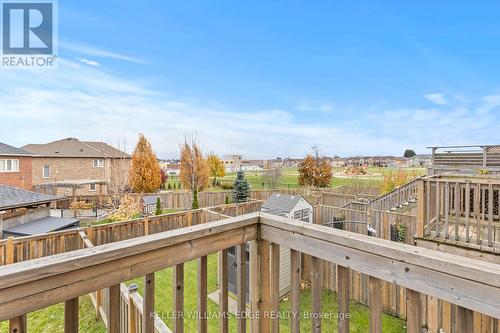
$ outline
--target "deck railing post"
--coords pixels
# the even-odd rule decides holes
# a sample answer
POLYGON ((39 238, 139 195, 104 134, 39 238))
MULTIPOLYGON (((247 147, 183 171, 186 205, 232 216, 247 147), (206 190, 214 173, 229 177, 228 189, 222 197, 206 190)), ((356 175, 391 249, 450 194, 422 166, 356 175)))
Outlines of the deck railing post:
POLYGON ((270 315, 272 316, 271 327, 271 333, 279 333, 279 295, 280 291, 279 287, 280 273, 280 246, 275 243, 271 243, 271 266, 270 270, 271 296, 271 311, 270 315))
POLYGON ((428 221, 428 215, 426 218, 426 205, 425 196, 430 194, 425 192, 425 188, 423 179, 417 181, 417 206, 416 237, 424 237, 424 226, 428 221))
POLYGON ((250 294, 251 316, 251 333, 261 333, 261 319, 260 317, 262 305, 261 276, 260 272, 261 258, 261 240, 256 240, 249 243, 250 249, 250 273, 249 271, 250 277, 250 294))
POLYGON ((300 333, 300 293, 301 271, 301 252, 291 249, 290 252, 291 260, 290 258, 291 276, 291 310, 292 312, 290 320, 290 333, 300 333))
POLYGON ((338 333, 349 333, 349 304, 350 282, 350 275, 349 268, 338 265, 337 266, 338 296, 338 333))
POLYGON ((407 318, 407 333, 421 333, 422 313, 420 293, 413 290, 407 288, 406 291, 407 318))
POLYGON ((321 300, 322 278, 322 260, 316 257, 312 256, 311 259, 311 312, 312 316, 311 321, 311 332, 317 333, 321 333, 321 300))
POLYGON ((10 319, 9 322, 9 333, 27 333, 27 324, 26 315, 22 315, 10 319))
POLYGON ((198 300, 197 304, 198 314, 198 325, 197 325, 199 333, 206 333, 208 328, 207 323, 207 287, 207 256, 203 256, 198 259, 198 275, 197 279, 198 287, 198 300))
POLYGON ((183 319, 184 305, 184 264, 182 263, 177 265, 173 269, 173 312, 174 310, 173 318, 173 333, 183 333, 184 323, 183 319))
POLYGON ((65 301, 64 312, 64 333, 78 333, 79 321, 78 311, 79 307, 79 301, 78 297, 65 301))
POLYGON ((218 276, 219 298, 219 333, 228 333, 228 320, 227 316, 228 312, 228 250, 226 249, 218 252, 218 276))
POLYGON ((144 285, 143 306, 142 333, 154 333, 154 301, 155 279, 155 273, 149 273, 144 278, 144 285))
POLYGON ((128 306, 127 313, 128 333, 137 333, 137 322, 136 307, 133 298, 133 293, 137 292, 138 288, 139 287, 135 284, 131 284, 128 288, 129 303, 128 306))
POLYGON ((246 244, 241 244, 236 247, 237 273, 237 295, 238 333, 246 333, 246 290, 247 276, 246 272, 247 268, 246 259, 246 244))
POLYGON ((109 288, 108 312, 107 318, 108 320, 108 333, 119 333, 120 329, 120 301, 121 297, 120 292, 120 286, 121 285, 117 284, 110 287, 109 288))
POLYGON ((270 255, 270 242, 265 240, 261 240, 261 262, 260 266, 261 286, 262 297, 261 326, 262 327, 261 332, 271 332, 271 325, 270 314, 272 310, 271 292, 270 255))

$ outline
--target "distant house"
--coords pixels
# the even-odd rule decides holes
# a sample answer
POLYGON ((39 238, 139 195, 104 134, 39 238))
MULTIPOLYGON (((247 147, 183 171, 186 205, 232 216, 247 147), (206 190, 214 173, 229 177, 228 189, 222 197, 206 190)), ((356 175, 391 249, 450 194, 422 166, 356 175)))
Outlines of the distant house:
POLYGON ((142 210, 144 215, 154 215, 156 212, 156 206, 158 198, 160 198, 160 203, 162 208, 163 206, 163 202, 161 198, 161 197, 153 195, 142 196, 142 210))
POLYGON ((30 144, 21 148, 34 155, 32 161, 32 181, 35 188, 49 188, 56 189, 55 195, 72 195, 71 188, 77 188, 78 195, 92 196, 111 193, 115 190, 126 185, 128 181, 128 175, 131 164, 131 156, 103 142, 95 142, 81 141, 75 138, 68 138, 44 144, 30 144))
POLYGON ((8 185, 24 189, 31 190, 32 186, 32 154, 24 150, 0 142, 0 184, 8 185))
POLYGON ((227 172, 235 172, 239 170, 242 164, 242 156, 240 155, 224 155, 222 161, 224 165, 226 173, 227 172))
MULTIPOLYGON (((261 207, 261 212, 285 217, 306 222, 313 222, 313 206, 300 195, 289 195, 274 193, 261 207)), ((280 264, 279 287, 279 296, 284 297, 290 290, 290 249, 280 245, 280 264)), ((230 291, 236 294, 236 248, 230 248, 228 252, 228 259, 229 273, 228 282, 230 291)), ((249 255, 247 252, 247 282, 249 281, 248 272, 251 270, 248 268, 249 262, 249 255)), ((248 287, 249 283, 245 283, 247 287, 246 292, 248 296, 248 287)))
POLYGON ((178 162, 162 162, 161 164, 160 162, 160 167, 164 170, 166 174, 172 176, 176 176, 180 175, 180 163, 178 162))
POLYGON ((62 198, 40 193, 38 193, 0 184, 0 238, 25 236, 44 233, 78 227, 80 221, 75 218, 63 218, 50 216, 50 204, 62 198))
POLYGON ((408 159, 410 160, 409 161, 409 166, 412 167, 431 167, 432 165, 432 155, 430 154, 418 154, 408 159))

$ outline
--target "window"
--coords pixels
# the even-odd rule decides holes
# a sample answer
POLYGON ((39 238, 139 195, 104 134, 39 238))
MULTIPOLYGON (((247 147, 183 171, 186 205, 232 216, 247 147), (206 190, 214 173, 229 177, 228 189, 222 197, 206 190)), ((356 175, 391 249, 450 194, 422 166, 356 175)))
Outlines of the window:
POLYGON ((95 183, 93 184, 89 184, 89 191, 94 192, 96 191, 96 185, 95 183))
POLYGON ((302 212, 300 211, 296 211, 294 214, 294 219, 299 220, 300 220, 302 216, 302 212))
POLYGON ((44 165, 43 168, 43 178, 50 178, 51 176, 50 166, 48 165, 44 165))
POLYGON ((103 167, 104 165, 104 160, 100 159, 96 159, 94 160, 93 161, 93 167, 103 167))
POLYGON ((19 160, 15 159, 1 159, 0 162, 0 172, 18 172, 19 170, 19 160))
POLYGON ((304 209, 302 212, 302 221, 307 222, 309 222, 309 211, 308 209, 304 209))

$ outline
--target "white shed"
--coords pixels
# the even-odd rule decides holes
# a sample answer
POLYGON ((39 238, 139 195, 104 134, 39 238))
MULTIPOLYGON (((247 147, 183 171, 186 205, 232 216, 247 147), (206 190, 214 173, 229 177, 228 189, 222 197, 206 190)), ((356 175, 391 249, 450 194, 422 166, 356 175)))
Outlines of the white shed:
MULTIPOLYGON (((299 195, 288 195, 277 193, 275 193, 262 205, 261 212, 272 214, 306 222, 313 222, 313 206, 305 199, 299 195)), ((281 298, 290 292, 290 249, 280 245, 280 263, 279 294, 281 298)))
MULTIPOLYGON (((301 196, 297 195, 289 195, 274 193, 262 206, 260 211, 267 213, 291 218, 308 222, 313 222, 313 206, 301 196)), ((279 286, 280 290, 279 294, 281 298, 290 292, 290 249, 280 245, 280 277, 279 286)), ((229 271, 228 273, 229 291, 236 294, 236 248, 230 248, 228 252, 228 263, 229 271)), ((249 300, 248 296, 249 276, 249 254, 247 245, 247 269, 246 299, 249 300)))

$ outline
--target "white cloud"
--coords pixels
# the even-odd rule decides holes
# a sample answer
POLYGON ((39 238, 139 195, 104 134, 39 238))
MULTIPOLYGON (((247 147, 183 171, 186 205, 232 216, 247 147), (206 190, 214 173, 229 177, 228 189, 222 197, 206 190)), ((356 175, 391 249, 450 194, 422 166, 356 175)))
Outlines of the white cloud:
MULTIPOLYGON (((1 137, 1 141, 18 146, 29 143, 46 142, 70 136, 88 140, 99 140, 114 144, 126 142, 126 148, 130 153, 139 133, 143 133, 150 138, 155 149, 161 157, 176 156, 183 136, 196 132, 205 150, 220 153, 241 153, 249 157, 303 156, 314 145, 318 145, 325 154, 355 155, 360 154, 401 154, 404 147, 413 147, 421 152, 425 152, 425 145, 438 144, 500 141, 500 133, 495 127, 496 114, 490 113, 478 118, 478 110, 493 103, 491 97, 481 102, 477 108, 464 108, 442 111, 439 107, 428 109, 414 109, 382 110, 368 114, 363 112, 353 113, 353 117, 347 121, 337 121, 332 114, 331 120, 314 121, 314 116, 302 117, 281 109, 264 109, 242 112, 238 108, 217 104, 210 107, 173 98, 168 94, 153 89, 147 84, 148 80, 135 81, 107 72, 96 66, 87 66, 79 62, 61 59, 58 70, 0 71, 0 133, 12 133, 1 137)), ((326 106, 323 111, 328 111, 331 106, 326 106)))
POLYGON ((311 112, 316 112, 318 111, 324 113, 331 113, 334 109, 334 108, 332 103, 315 103, 303 102, 298 105, 297 105, 296 109, 300 111, 311 112))
POLYGON ((448 100, 445 98, 443 94, 439 93, 429 93, 431 94, 426 94, 424 97, 428 100, 438 105, 446 105, 448 104, 448 100))
POLYGON ((133 63, 142 64, 147 63, 146 60, 127 55, 122 54, 87 45, 80 43, 67 40, 59 40, 59 47, 66 50, 85 55, 104 58, 110 58, 116 60, 124 61, 133 63))
POLYGON ((96 67, 100 66, 100 63, 96 62, 98 61, 91 60, 84 58, 77 57, 78 60, 83 63, 91 66, 96 66, 96 67))

